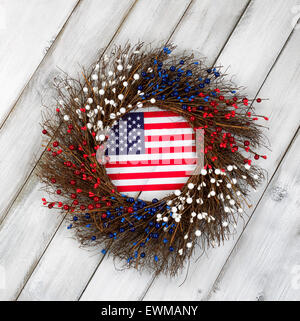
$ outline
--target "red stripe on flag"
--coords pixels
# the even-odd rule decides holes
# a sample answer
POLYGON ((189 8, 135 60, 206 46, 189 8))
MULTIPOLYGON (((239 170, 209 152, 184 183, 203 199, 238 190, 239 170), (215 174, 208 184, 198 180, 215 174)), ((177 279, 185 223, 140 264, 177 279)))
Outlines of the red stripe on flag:
POLYGON ((161 117, 175 117, 173 116, 177 117, 179 116, 178 114, 170 111, 157 111, 152 112, 144 112, 144 118, 161 117))
POLYGON ((146 153, 149 154, 154 154, 173 153, 179 153, 192 152, 196 152, 196 146, 177 146, 173 147, 162 147, 150 148, 146 148, 146 153))
POLYGON ((193 140, 195 139, 195 135, 193 134, 176 134, 174 135, 159 135, 145 136, 145 140, 146 142, 150 142, 157 141, 157 142, 162 141, 168 141, 185 140, 193 140))
POLYGON ((191 165, 196 164, 197 160, 197 158, 189 158, 185 159, 173 159, 155 160, 151 160, 131 161, 117 161, 105 164, 105 168, 129 167, 152 166, 177 165, 191 165))
POLYGON ((160 184, 146 185, 142 185, 122 186, 118 186, 116 187, 119 192, 130 192, 149 191, 169 190, 181 189, 184 185, 183 183, 179 184, 160 184))
POLYGON ((158 178, 185 177, 189 177, 192 173, 192 171, 170 171, 168 172, 152 172, 132 173, 124 173, 108 174, 108 175, 111 179, 112 180, 133 179, 145 179, 158 178))
POLYGON ((146 130, 159 129, 163 129, 180 128, 191 128, 188 122, 176 122, 172 123, 158 123, 144 124, 144 129, 146 130))

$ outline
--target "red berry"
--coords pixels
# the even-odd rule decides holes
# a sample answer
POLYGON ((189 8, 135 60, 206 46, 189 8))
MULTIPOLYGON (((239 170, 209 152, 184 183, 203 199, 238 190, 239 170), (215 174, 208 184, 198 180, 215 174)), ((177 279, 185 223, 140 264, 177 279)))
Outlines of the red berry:
POLYGON ((101 204, 99 203, 97 203, 95 204, 96 208, 101 208, 101 204))
POLYGON ((130 207, 127 209, 128 213, 132 213, 133 212, 133 208, 131 207, 130 207))
POLYGON ((42 132, 43 134, 47 134, 48 133, 46 129, 43 129, 42 132))
POLYGON ((71 185, 75 185, 76 183, 76 181, 75 180, 71 180, 70 183, 71 185))
POLYGON ((258 160, 259 159, 259 155, 256 154, 254 157, 255 160, 258 160))
POLYGON ((94 209, 94 205, 93 204, 89 204, 88 206, 88 210, 89 208, 90 210, 94 209))
POLYGON ((245 141, 244 142, 244 146, 249 146, 250 144, 251 143, 247 140, 245 141))
POLYGON ((94 199, 95 202, 98 202, 99 201, 99 197, 95 196, 94 199))
POLYGON ((259 104, 261 102, 261 98, 257 98, 256 100, 259 104))
POLYGON ((63 206, 64 210, 69 210, 69 205, 65 205, 63 206))
POLYGON ((111 202, 109 201, 107 201, 106 204, 106 206, 110 207, 111 206, 111 202))
POLYGON ((104 219, 107 217, 107 214, 103 213, 101 217, 104 219))
POLYGON ((79 201, 78 203, 78 200, 74 200, 73 203, 74 205, 78 205, 79 201))
POLYGON ((72 199, 76 199, 77 197, 78 196, 74 193, 72 193, 71 196, 72 199))
POLYGON ((52 183, 56 183, 56 179, 54 178, 52 178, 51 181, 52 183))
POLYGON ((53 146, 56 147, 60 144, 56 141, 54 143, 53 141, 53 146))
POLYGON ((61 190, 59 189, 55 192, 59 195, 61 194, 61 190))
POLYGON ((80 205, 80 209, 83 210, 87 209, 86 208, 86 206, 84 205, 80 205))
POLYGON ((70 145, 69 148, 70 150, 74 150, 75 148, 75 146, 74 145, 70 145))

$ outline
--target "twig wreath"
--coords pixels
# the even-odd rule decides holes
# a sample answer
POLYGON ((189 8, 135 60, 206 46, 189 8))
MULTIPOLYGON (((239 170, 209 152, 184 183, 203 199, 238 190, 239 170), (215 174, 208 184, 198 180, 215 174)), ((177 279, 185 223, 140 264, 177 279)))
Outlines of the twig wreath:
MULTIPOLYGON (((54 83, 57 92, 55 108, 44 113, 43 134, 48 136, 46 151, 38 164, 38 175, 49 193, 58 197, 55 201, 42 199, 44 205, 50 208, 59 208, 70 220, 69 228, 74 229, 80 242, 85 245, 100 245, 103 254, 109 249, 113 256, 136 268, 142 267, 160 273, 175 275, 193 253, 197 245, 204 249, 221 244, 227 239, 248 204, 247 199, 250 189, 255 189, 264 177, 263 170, 253 164, 253 160, 267 157, 254 151, 262 144, 262 126, 256 122, 261 116, 254 113, 253 100, 248 99, 230 82, 225 80, 225 75, 220 73, 220 67, 206 67, 202 61, 195 60, 193 55, 179 57, 170 53, 175 47, 171 45, 153 49, 140 43, 134 46, 115 47, 108 56, 104 55, 77 79, 72 79, 67 75, 54 83), (120 193, 106 172, 105 144, 109 137, 109 129, 135 109, 141 110, 150 106, 155 106, 183 117, 195 131, 200 129, 204 135, 203 164, 197 165, 194 174, 189 177, 183 187, 160 199, 159 195, 150 202, 120 193)), ((260 103, 261 99, 257 97, 256 102, 260 103)))

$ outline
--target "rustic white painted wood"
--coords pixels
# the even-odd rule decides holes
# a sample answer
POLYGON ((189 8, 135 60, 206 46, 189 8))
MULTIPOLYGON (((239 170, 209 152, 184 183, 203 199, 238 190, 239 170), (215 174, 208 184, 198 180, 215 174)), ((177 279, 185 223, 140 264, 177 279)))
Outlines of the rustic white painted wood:
POLYGON ((40 191, 41 185, 38 183, 36 178, 32 178, 28 183, 20 195, 19 199, 15 202, 4 222, 0 227, 0 261, 1 271, 4 271, 5 277, 5 286, 0 288, 0 296, 1 300, 11 300, 15 298, 17 293, 21 290, 24 280, 26 280, 26 275, 32 272, 39 257, 39 254, 43 252, 51 237, 61 222, 61 217, 55 211, 50 214, 46 207, 41 207, 41 198, 44 197, 44 192, 40 191), (34 202, 29 196, 29 193, 34 193, 36 197, 34 202))
POLYGON ((1 97, 0 120, 0 126, 16 101, 24 87, 45 55, 47 50, 60 31, 76 4, 78 0, 70 0, 64 1, 56 0, 52 1, 42 0, 32 0, 26 1, 10 0, 0 1, 0 10, 1 14, 0 21, 0 89, 1 97))
MULTIPOLYGON (((129 39, 159 42, 167 39, 173 34, 172 40, 179 45, 178 51, 194 49, 201 55, 209 56, 208 63, 213 63, 225 45, 218 60, 225 66, 231 65, 230 74, 235 73, 237 83, 247 85, 250 95, 255 95, 266 77, 295 23, 291 10, 296 1, 252 1, 239 22, 240 17, 247 5, 247 1, 222 1, 194 0, 188 7, 189 1, 147 1, 138 0, 127 18, 118 30, 117 29, 135 1, 100 0, 81 2, 32 78, 0 132, 0 145, 3 149, 0 165, 0 217, 8 213, 0 228, 0 263, 6 273, 6 288, 0 291, 0 299, 14 300, 25 285, 19 300, 63 300, 146 299, 150 300, 253 299, 258 296, 268 299, 286 299, 298 295, 288 283, 299 285, 297 277, 299 263, 293 257, 300 254, 295 251, 296 237, 288 237, 284 229, 277 230, 283 242, 292 244, 289 253, 276 260, 277 251, 283 253, 287 247, 276 241, 271 232, 278 221, 295 233, 282 214, 280 219, 274 218, 266 235, 258 228, 257 242, 252 244, 251 240, 256 236, 256 221, 245 230, 245 242, 239 242, 237 248, 231 253, 237 238, 226 242, 224 246, 210 251, 196 263, 192 263, 185 283, 180 287, 186 273, 172 280, 162 276, 152 282, 153 277, 146 273, 140 274, 133 270, 116 271, 112 259, 96 251, 80 249, 58 214, 41 208, 39 185, 34 177, 30 177, 23 188, 24 182, 32 172, 32 153, 40 153, 40 129, 37 125, 40 118, 40 98, 44 94, 47 84, 56 73, 56 65, 73 74, 78 68, 78 62, 88 65, 95 59, 98 47, 110 45, 110 41, 121 43, 129 39), (270 269, 269 262, 281 263, 286 256, 288 265, 280 265, 280 278, 276 281, 277 269, 270 269), (240 284, 231 284, 233 275, 238 272, 239 280, 246 281, 246 289, 240 293, 240 284), (232 257, 215 286, 214 293, 210 291, 228 257, 232 257), (254 257, 255 251, 263 241, 267 241, 261 255, 254 257), (251 278, 254 268, 259 264, 263 265, 256 275, 255 281, 251 278), (29 105, 36 107, 24 118, 29 105), (254 258, 253 263, 247 270, 247 262, 254 258), (283 275, 288 268, 292 268, 290 275, 283 275), (15 149, 11 151, 11 141, 15 141, 15 149), (243 252, 250 247, 248 256, 243 252), (234 30, 226 46, 227 39, 234 30), (262 256, 267 252, 267 260, 262 256), (242 265, 239 273, 240 257, 242 265), (233 293, 230 298, 230 285, 233 293), (180 19, 187 8, 185 15, 180 19)), ((299 124, 299 115, 295 101, 300 100, 296 85, 299 81, 299 31, 295 31, 259 94, 271 100, 258 105, 264 114, 270 115, 270 131, 268 135, 271 139, 273 152, 263 164, 272 176, 299 124)), ((257 219, 264 213, 261 223, 268 222, 267 211, 274 208, 266 193, 253 217, 257 219)), ((296 183, 290 189, 299 188, 299 179, 292 181, 293 174, 289 173, 289 180, 280 179, 279 181, 296 183)), ((266 184, 253 197, 253 204, 257 203, 266 184)), ((241 221, 237 230, 237 237, 243 232, 243 225, 241 221)), ((299 208, 299 202, 292 200, 291 209, 299 208)), ((284 159, 286 165, 293 161, 289 155, 288 160, 284 159)))
MULTIPOLYGON (((238 59, 239 69, 235 69, 236 79, 247 83, 247 90, 251 95, 255 95, 268 72, 271 66, 268 59, 275 60, 278 53, 283 46, 293 27, 290 23, 289 6, 285 7, 285 2, 281 2, 280 6, 269 6, 268 13, 277 19, 278 28, 282 26, 281 30, 276 30, 277 36, 273 35, 274 29, 270 29, 264 22, 271 19, 265 15, 269 2, 257 2, 248 8, 236 29, 229 41, 219 59, 226 65, 235 66, 235 59, 238 59), (250 43, 252 49, 241 53, 243 60, 239 58, 235 51, 248 45, 250 43), (269 39, 269 44, 259 56, 255 54, 263 47, 264 39, 269 39), (260 25, 261 32, 252 34, 253 25, 260 25), (252 67, 256 69, 256 65, 262 66, 253 77, 252 67), (255 62, 248 64, 254 59, 253 55, 255 55, 255 62), (248 82, 245 80, 249 74, 248 82), (247 51, 250 56, 246 56, 247 51)), ((298 125, 299 114, 298 109, 292 102, 298 99, 295 86, 291 87, 292 92, 290 98, 286 93, 287 88, 290 87, 291 82, 295 84, 293 74, 287 72, 299 68, 300 61, 297 57, 297 43, 285 50, 287 58, 281 56, 277 64, 284 67, 275 73, 275 69, 271 74, 272 78, 269 90, 263 92, 260 96, 271 98, 268 102, 257 104, 258 111, 271 117, 268 123, 270 130, 267 134, 272 144, 272 153, 268 153, 269 159, 261 164, 272 176, 298 125), (286 113, 286 106, 276 97, 281 97, 290 103, 289 113, 286 113), (284 117, 285 123, 278 121, 279 117, 284 117), (284 126, 285 129, 278 130, 278 126, 284 126), (273 96, 280 91, 281 96, 273 96), (280 90, 279 83, 284 89, 280 90)), ((153 299, 166 300, 173 298, 180 300, 201 300, 205 299, 227 258, 243 228, 243 221, 240 220, 235 237, 228 241, 221 247, 209 250, 200 258, 176 278, 171 281, 163 276, 156 279, 146 295, 145 300, 153 299), (186 281, 181 285, 187 276, 186 281)), ((263 192, 266 183, 253 195, 252 202, 254 206, 263 192)), ((203 253, 199 250, 195 256, 195 260, 203 253)), ((251 216, 252 208, 247 213, 251 216)))
MULTIPOLYGON (((94 60, 99 49, 108 45, 123 20, 135 1, 127 1, 121 3, 117 0, 109 1, 103 0, 101 1, 83 1, 74 12, 59 39, 54 43, 45 59, 31 80, 1 131, 0 139, 3 154, 9 153, 10 157, 1 160, 2 171, 1 184, 1 209, 4 213, 5 209, 10 206, 10 202, 31 170, 33 157, 32 152, 41 153, 40 145, 41 143, 39 122, 41 118, 40 97, 38 90, 43 90, 53 78, 57 72, 56 65, 60 66, 70 73, 78 71, 78 61, 85 61, 88 65, 94 60), (28 106, 36 106, 28 112, 28 106), (14 149, 7 142, 14 143, 14 149)), ((0 291, 1 300, 10 300, 15 299, 27 279, 26 274, 30 275, 60 222, 53 212, 44 220, 43 216, 44 210, 41 206, 41 194, 36 191, 40 187, 33 176, 20 195, 15 206, 0 226, 0 242, 1 264, 6 272, 6 280, 10 287, 0 291), (18 244, 22 244, 22 247, 14 245, 16 234, 18 238, 18 244), (25 261, 23 252, 27 255, 25 261), (11 242, 12 247, 8 247, 11 242)))
MULTIPOLYGON (((26 285, 19 298, 21 300, 30 300, 34 299, 45 300, 49 299, 64 300, 68 299, 73 300, 79 297, 96 267, 96 265, 99 261, 99 248, 97 253, 92 255, 85 250, 78 249, 78 243, 68 242, 62 242, 61 239, 70 237, 72 235, 65 225, 62 225, 38 265, 29 281, 26 285), (55 275, 56 281, 53 283, 53 271, 56 271, 55 275), (71 290, 66 290, 72 282, 73 285, 71 290), (74 271, 74 266, 79 267, 74 271), (46 280, 41 283, 40 280, 46 280), (68 260, 65 259, 67 254, 68 260), (38 287, 39 291, 35 291, 38 287)), ((189 0, 179 2, 175 0, 170 0, 163 2, 157 0, 149 2, 144 0, 140 0, 135 6, 124 23, 113 43, 118 44, 125 42, 129 39, 134 43, 140 39, 144 39, 148 42, 153 42, 168 39, 181 18, 190 2, 189 0), (169 22, 161 28, 156 27, 164 18, 169 22)), ((132 291, 138 284, 136 279, 131 285, 126 293, 126 288, 121 289, 125 296, 134 293, 136 294, 138 290, 132 291)), ((108 270, 103 273, 105 285, 110 277, 106 277, 112 273, 116 273, 113 266, 112 262, 110 262, 108 270)), ((30 198, 35 199, 35 195, 31 194, 30 198)), ((114 274, 110 276, 114 279, 114 274)), ((146 278, 151 278, 150 274, 146 278)))
MULTIPOLYGON (((298 282, 298 289, 293 288, 292 277, 299 278, 300 253, 299 248, 299 160, 299 133, 292 146, 280 165, 279 172, 272 181, 255 211, 251 220, 229 258, 229 262, 225 265, 220 278, 216 283, 211 294, 212 299, 237 300, 255 300, 256 298, 268 300, 300 300, 300 288, 298 282), (231 278, 231 284, 227 283, 231 278)), ((300 93, 294 85, 300 83, 300 59, 298 53, 300 41, 300 35, 299 30, 295 30, 292 35, 283 52, 263 87, 259 95, 271 99, 262 105, 262 113, 270 112, 270 131, 269 135, 273 151, 269 153, 268 168, 273 170, 278 164, 283 155, 285 148, 297 130, 300 122, 300 116, 299 107, 294 103, 300 100, 300 93)), ((272 176, 272 170, 269 170, 269 175, 272 176)))
POLYGON ((299 132, 296 138, 280 166, 246 229, 216 282, 209 298, 211 300, 249 300, 300 301, 300 252, 299 248, 300 204, 299 198, 300 192, 300 170, 299 166, 300 152, 300 137, 299 132))

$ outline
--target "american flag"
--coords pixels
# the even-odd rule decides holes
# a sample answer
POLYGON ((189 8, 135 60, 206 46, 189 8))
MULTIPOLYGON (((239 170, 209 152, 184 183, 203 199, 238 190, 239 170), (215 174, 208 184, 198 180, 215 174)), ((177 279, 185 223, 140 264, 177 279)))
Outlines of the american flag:
POLYGON ((160 191, 159 198, 167 194, 176 189, 180 189, 185 183, 195 168, 197 160, 195 141, 195 134, 193 130, 185 119, 177 114, 169 111, 165 111, 155 107, 150 107, 139 110, 135 110, 129 113, 120 120, 111 128, 107 142, 105 154, 109 159, 105 166, 108 174, 110 178, 119 191, 130 195, 134 195, 142 190, 144 199, 153 197, 153 191, 160 191))

